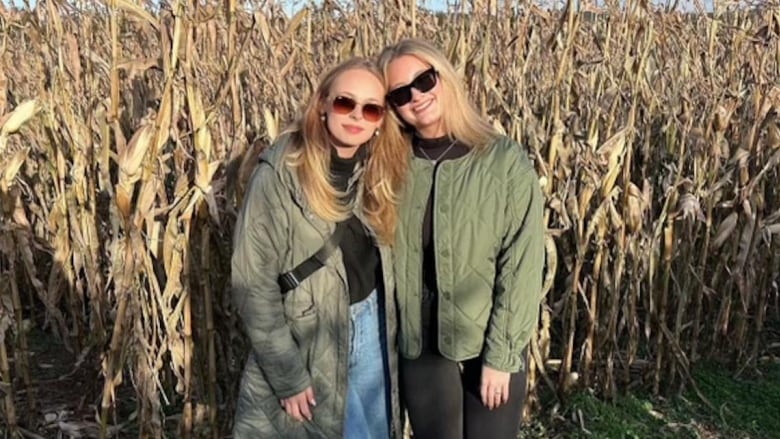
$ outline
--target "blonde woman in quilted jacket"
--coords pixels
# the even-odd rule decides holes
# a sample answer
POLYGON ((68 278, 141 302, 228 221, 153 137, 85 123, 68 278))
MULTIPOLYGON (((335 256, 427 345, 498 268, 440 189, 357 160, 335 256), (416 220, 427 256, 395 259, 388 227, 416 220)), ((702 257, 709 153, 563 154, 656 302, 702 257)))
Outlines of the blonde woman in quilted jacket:
POLYGON ((405 40, 384 49, 378 60, 389 90, 387 100, 397 118, 405 125, 409 137, 410 173, 399 210, 400 222, 394 249, 399 317, 400 380, 402 401, 408 413, 415 439, 516 439, 519 430, 526 387, 526 347, 537 324, 544 262, 543 198, 535 171, 525 151, 514 141, 496 132, 468 101, 460 76, 439 49, 422 40, 405 40))
POLYGON ((236 227, 232 263, 232 295, 252 347, 243 373, 233 432, 235 438, 314 438, 383 439, 399 437, 399 407, 396 378, 396 315, 390 247, 397 221, 396 199, 405 171, 406 155, 398 125, 385 116, 385 89, 382 75, 371 60, 353 58, 327 73, 308 103, 300 120, 263 153, 250 181, 236 227), (341 231, 335 247, 318 265, 313 258, 339 227, 341 231))

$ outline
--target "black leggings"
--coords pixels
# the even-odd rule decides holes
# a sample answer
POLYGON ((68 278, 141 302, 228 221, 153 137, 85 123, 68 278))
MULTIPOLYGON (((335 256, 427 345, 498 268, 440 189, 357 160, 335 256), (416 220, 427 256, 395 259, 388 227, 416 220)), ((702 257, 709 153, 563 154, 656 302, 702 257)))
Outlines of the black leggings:
POLYGON ((491 411, 481 403, 480 384, 482 361, 478 358, 462 362, 463 368, 462 373, 457 362, 451 361, 428 349, 424 349, 420 357, 412 360, 401 358, 400 367, 401 396, 408 413, 413 432, 413 439, 516 439, 519 432, 522 409, 526 394, 526 371, 510 375, 510 393, 508 402, 491 411))

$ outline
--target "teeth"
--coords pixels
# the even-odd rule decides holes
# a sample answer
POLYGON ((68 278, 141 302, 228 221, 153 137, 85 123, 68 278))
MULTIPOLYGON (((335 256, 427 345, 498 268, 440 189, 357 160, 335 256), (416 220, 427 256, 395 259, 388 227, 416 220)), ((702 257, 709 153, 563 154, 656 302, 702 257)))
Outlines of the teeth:
POLYGON ((428 108, 432 102, 433 101, 429 101, 424 104, 416 109, 415 111, 418 113, 428 108))

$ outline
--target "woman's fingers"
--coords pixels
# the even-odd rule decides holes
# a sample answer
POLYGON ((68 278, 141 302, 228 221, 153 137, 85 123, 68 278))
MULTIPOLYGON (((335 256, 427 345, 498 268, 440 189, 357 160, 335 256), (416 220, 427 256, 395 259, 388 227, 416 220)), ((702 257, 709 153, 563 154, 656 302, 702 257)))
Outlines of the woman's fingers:
POLYGON ((312 406, 316 406, 316 401, 314 395, 313 388, 309 387, 304 393, 306 397, 306 401, 312 406))
POLYGON ((311 421, 313 417, 310 406, 315 406, 316 404, 312 387, 308 387, 307 389, 289 398, 281 400, 281 405, 287 414, 298 421, 302 422, 305 420, 311 421))
POLYGON ((303 399, 298 401, 299 410, 303 418, 307 420, 311 420, 312 419, 312 415, 310 410, 308 401, 306 400, 304 395, 303 399))
POLYGON ((509 399, 509 389, 508 385, 502 386, 495 386, 497 385, 489 386, 487 385, 482 387, 480 391, 483 404, 491 410, 499 407, 502 405, 507 403, 509 399))
POLYGON ((504 372, 493 369, 486 365, 483 365, 480 390, 480 394, 483 404, 491 410, 500 406, 508 401, 509 395, 509 387, 510 375, 508 372, 504 372))
POLYGON ((287 406, 286 410, 289 416, 299 421, 303 421, 303 418, 301 416, 300 411, 298 405, 295 401, 290 401, 287 406))
POLYGON ((487 408, 491 409, 493 408, 497 393, 497 388, 492 384, 487 382, 481 386, 481 398, 483 403, 487 408))
POLYGON ((498 408, 501 404, 502 396, 502 391, 500 387, 496 387, 493 393, 493 396, 491 410, 494 409, 498 408))

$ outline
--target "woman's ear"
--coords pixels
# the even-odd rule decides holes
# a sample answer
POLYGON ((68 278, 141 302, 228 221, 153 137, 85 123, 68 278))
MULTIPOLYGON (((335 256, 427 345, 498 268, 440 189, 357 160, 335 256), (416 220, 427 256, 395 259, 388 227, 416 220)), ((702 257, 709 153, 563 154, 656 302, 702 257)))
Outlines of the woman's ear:
POLYGON ((324 121, 326 120, 327 106, 327 95, 321 95, 318 100, 317 105, 317 112, 319 115, 321 120, 324 121))

